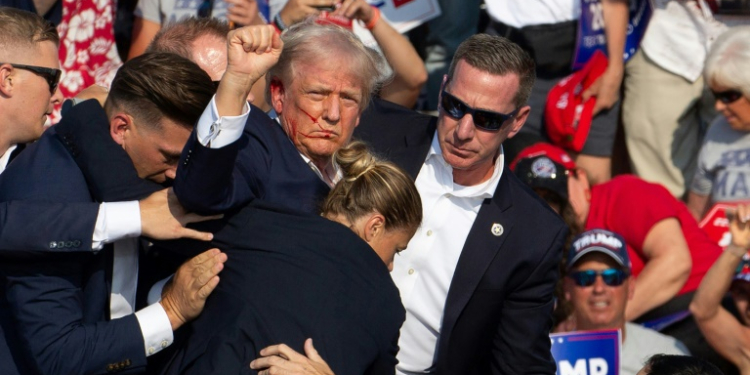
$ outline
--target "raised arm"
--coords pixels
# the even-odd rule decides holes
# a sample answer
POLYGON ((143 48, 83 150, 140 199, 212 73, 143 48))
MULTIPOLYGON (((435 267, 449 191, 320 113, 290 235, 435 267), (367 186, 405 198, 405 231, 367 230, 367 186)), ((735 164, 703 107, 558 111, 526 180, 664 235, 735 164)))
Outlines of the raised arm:
MULTIPOLYGON (((732 243, 724 248, 724 252, 716 261, 703 278, 690 306, 691 311, 701 331, 714 349, 738 367, 743 374, 750 372, 750 352, 746 349, 750 347, 750 328, 741 324, 734 316, 721 306, 721 302, 729 289, 737 267, 750 246, 750 225, 747 220, 750 213, 750 206, 745 205, 738 208, 738 213, 730 223, 730 230, 732 234, 732 243)), ((744 315, 745 311, 739 312, 744 315)))
POLYGON ((421 89, 427 80, 427 72, 423 61, 409 40, 388 24, 380 15, 378 9, 371 6, 364 0, 344 0, 336 12, 348 18, 361 20, 371 32, 394 72, 393 80, 384 86, 379 93, 381 98, 409 108, 413 107, 419 95, 421 89))

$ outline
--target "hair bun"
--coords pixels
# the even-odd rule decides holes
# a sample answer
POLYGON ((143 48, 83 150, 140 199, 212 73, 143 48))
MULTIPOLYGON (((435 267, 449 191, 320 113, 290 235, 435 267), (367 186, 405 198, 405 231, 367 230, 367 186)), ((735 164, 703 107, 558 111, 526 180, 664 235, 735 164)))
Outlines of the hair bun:
POLYGON ((347 146, 338 150, 334 156, 336 162, 340 166, 344 180, 351 183, 373 169, 379 161, 375 156, 370 153, 366 144, 360 141, 353 141, 347 146))

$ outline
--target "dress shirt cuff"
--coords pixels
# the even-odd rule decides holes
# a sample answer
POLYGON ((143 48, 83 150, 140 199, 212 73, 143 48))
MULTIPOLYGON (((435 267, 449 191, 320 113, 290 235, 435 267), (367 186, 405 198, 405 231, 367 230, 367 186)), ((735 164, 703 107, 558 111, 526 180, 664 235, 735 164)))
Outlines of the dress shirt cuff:
POLYGON ((160 301, 163 289, 167 282, 168 282, 172 279, 173 275, 171 275, 164 279, 159 281, 152 286, 148 294, 147 298, 147 302, 149 305, 154 304, 160 301))
POLYGON ((114 242, 121 239, 140 236, 141 232, 141 223, 139 201, 129 201, 127 202, 103 203, 100 206, 96 222, 92 239, 92 249, 96 251, 102 249, 105 244, 114 242))
POLYGON ((171 345, 173 341, 173 334, 170 321, 163 307, 158 302, 140 310, 135 313, 137 319, 144 339, 145 351, 147 357, 155 354, 171 345))
POLYGON ((198 140, 202 145, 211 148, 220 148, 230 144, 239 139, 249 116, 250 111, 250 107, 246 102, 242 114, 238 116, 227 116, 219 117, 214 94, 214 96, 204 111, 200 118, 196 129, 198 140))

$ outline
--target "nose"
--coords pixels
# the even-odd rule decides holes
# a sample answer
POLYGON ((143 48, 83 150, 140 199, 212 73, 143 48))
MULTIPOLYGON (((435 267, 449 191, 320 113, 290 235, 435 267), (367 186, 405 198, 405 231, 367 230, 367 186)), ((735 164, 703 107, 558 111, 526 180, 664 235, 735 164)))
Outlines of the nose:
POLYGON ((595 281, 593 285, 593 291, 596 293, 600 293, 604 292, 606 285, 601 275, 597 275, 595 281))
POLYGON ((175 166, 173 167, 171 167, 165 171, 165 177, 170 180, 174 180, 176 177, 176 171, 177 167, 175 166))
POLYGON ((456 137, 461 140, 468 140, 472 139, 475 131, 475 127, 473 122, 473 118, 471 114, 467 113, 462 118, 458 120, 458 123, 455 132, 456 137))
POLYGON ((325 109, 323 115, 324 119, 329 123, 333 124, 338 122, 341 116, 340 109, 340 98, 336 95, 331 95, 324 101, 325 109))
POLYGON ((718 100, 715 100, 715 108, 717 112, 720 112, 726 109, 727 105, 720 100, 716 99, 718 100))

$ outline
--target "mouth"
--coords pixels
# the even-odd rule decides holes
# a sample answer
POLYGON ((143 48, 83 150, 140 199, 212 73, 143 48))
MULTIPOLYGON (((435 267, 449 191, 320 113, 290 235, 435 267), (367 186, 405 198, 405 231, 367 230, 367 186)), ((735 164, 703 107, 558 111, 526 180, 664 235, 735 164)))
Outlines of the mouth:
POLYGON ((594 301, 590 303, 590 306, 595 310, 604 310, 608 308, 609 308, 610 304, 608 301, 594 301))

